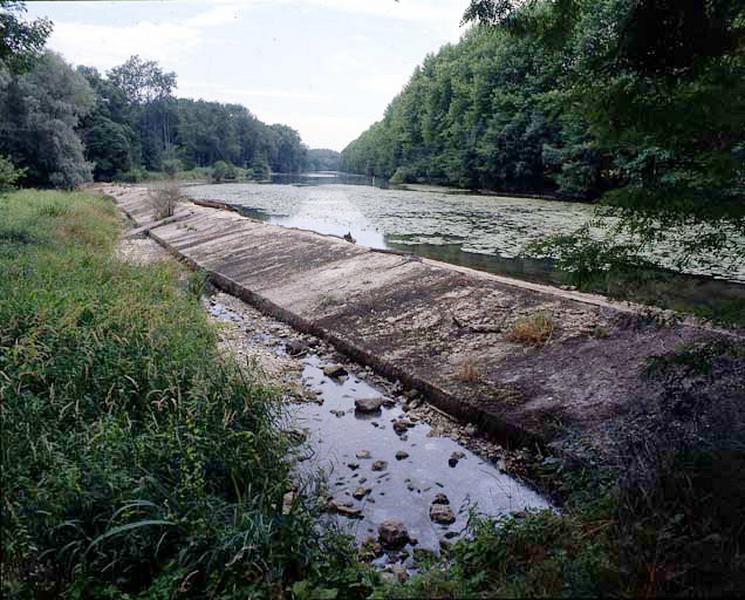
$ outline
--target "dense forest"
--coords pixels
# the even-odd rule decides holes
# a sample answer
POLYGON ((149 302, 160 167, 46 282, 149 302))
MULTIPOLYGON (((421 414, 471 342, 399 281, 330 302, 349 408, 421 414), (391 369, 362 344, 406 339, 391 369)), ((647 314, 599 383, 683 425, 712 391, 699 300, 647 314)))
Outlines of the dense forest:
POLYGON ((340 167, 340 153, 334 150, 328 149, 309 149, 307 153, 306 164, 305 170, 310 171, 337 171, 340 167))
POLYGON ((342 152, 343 169, 390 178, 396 183, 422 180, 474 188, 554 194, 569 198, 594 199, 611 189, 634 189, 636 203, 676 196, 684 203, 742 202, 745 149, 745 9, 742 3, 729 0, 698 1, 600 0, 537 0, 517 2, 502 0, 474 0, 463 20, 477 22, 456 45, 445 46, 416 69, 407 86, 389 105, 383 117, 342 152))
POLYGON ((42 19, 26 24, 20 20, 11 21, 9 16, 22 12, 22 5, 5 2, 8 24, 26 28, 38 36, 20 60, 10 38, 0 57, 0 154, 4 165, 13 165, 17 180, 25 184, 71 188, 85 181, 118 179, 136 180, 145 175, 144 171, 179 170, 218 165, 230 175, 235 167, 246 169, 249 176, 263 178, 270 172, 294 172, 337 165, 338 157, 325 150, 308 152, 297 131, 285 125, 266 125, 243 106, 173 97, 177 74, 164 71, 157 63, 135 56, 103 75, 93 68, 80 65, 76 70, 60 56, 42 48, 52 24, 42 19))

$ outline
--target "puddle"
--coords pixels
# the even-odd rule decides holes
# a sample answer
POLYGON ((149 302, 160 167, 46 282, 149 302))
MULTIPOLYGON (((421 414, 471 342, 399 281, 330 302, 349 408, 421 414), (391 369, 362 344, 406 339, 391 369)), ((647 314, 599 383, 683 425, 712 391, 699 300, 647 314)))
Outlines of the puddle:
POLYGON ((323 405, 311 404, 297 405, 293 410, 296 426, 306 432, 316 454, 310 462, 324 470, 328 477, 329 492, 334 498, 362 510, 362 519, 336 517, 360 542, 371 535, 377 537, 378 526, 387 519, 401 520, 406 526, 409 535, 417 540, 419 549, 439 550, 440 540, 454 537, 466 526, 469 508, 488 515, 498 515, 533 507, 543 508, 549 506, 539 495, 448 437, 430 437, 431 427, 423 421, 416 422, 401 435, 394 431, 393 422, 410 419, 400 406, 382 407, 378 416, 355 414, 354 399, 386 397, 381 391, 352 374, 340 380, 328 378, 322 371, 323 362, 317 355, 304 359, 303 383, 319 393, 323 405), (433 523, 428 513, 437 494, 445 494, 457 520, 448 526, 433 523), (351 495, 360 487, 370 488, 371 492, 359 501, 351 495), (386 461, 385 471, 373 471, 375 461, 386 461), (369 452, 369 458, 358 458, 358 452, 369 452), (401 451, 409 456, 400 460, 396 455, 401 451), (455 463, 453 455, 461 457, 455 463))
POLYGON ((376 561, 382 565, 389 560, 413 567, 413 548, 438 552, 442 540, 452 541, 463 534, 470 510, 494 516, 530 508, 544 508, 550 506, 540 495, 449 437, 437 436, 431 425, 421 418, 420 410, 405 412, 393 385, 360 365, 342 360, 346 375, 337 378, 326 375, 323 368, 335 363, 333 350, 314 338, 306 356, 291 358, 285 350, 285 344, 299 338, 309 340, 284 324, 262 315, 250 307, 232 308, 212 299, 207 307, 211 316, 237 328, 242 348, 261 348, 265 353, 295 361, 294 380, 302 385, 306 397, 316 401, 289 404, 289 428, 305 433, 306 444, 300 448, 303 459, 298 466, 301 476, 314 476, 320 472, 324 473, 329 496, 343 509, 358 513, 354 518, 331 512, 325 513, 321 522, 332 520, 361 543, 371 536, 377 539, 379 524, 391 519, 403 522, 410 538, 416 540, 416 545, 408 544, 402 551, 384 555, 376 561), (430 509, 436 498, 444 494, 455 519, 451 524, 437 524, 430 517, 430 509), (355 400, 377 398, 385 402, 377 413, 361 414, 355 411, 355 400))

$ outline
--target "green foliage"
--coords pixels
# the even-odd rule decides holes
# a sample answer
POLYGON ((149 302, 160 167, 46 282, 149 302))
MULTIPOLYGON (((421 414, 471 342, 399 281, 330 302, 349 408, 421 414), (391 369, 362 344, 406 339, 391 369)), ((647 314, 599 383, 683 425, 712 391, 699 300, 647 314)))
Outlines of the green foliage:
MULTIPOLYGON (((2 596, 171 597, 177 593, 197 597, 276 597, 295 580, 306 577, 312 587, 330 577, 323 540, 317 540, 311 516, 300 504, 289 514, 282 514, 282 495, 290 489, 287 440, 277 427, 277 396, 248 373, 220 360, 215 334, 195 296, 195 281, 183 286, 172 262, 143 268, 122 263, 111 254, 121 223, 113 204, 92 195, 28 191, 15 193, 0 201, 0 277, 3 301, 0 305, 0 389, 3 430, 2 457, 2 596)), ((347 550, 342 567, 356 571, 347 550)))
POLYGON ((261 181, 265 180, 270 177, 271 169, 265 156, 256 156, 249 166, 249 173, 252 178, 261 181))
POLYGON ((4 132, 0 139, 0 152, 9 154, 17 165, 27 169, 26 180, 30 183, 46 186, 70 188, 90 180, 92 165, 85 160, 83 146, 75 129, 81 118, 92 109, 94 97, 86 80, 69 66, 60 56, 47 51, 28 72, 13 77, 5 88, 0 88, 0 128, 4 132))
POLYGON ((31 21, 26 20, 21 16, 26 10, 24 2, 12 0, 0 0, 0 72, 5 65, 12 73, 19 74, 28 70, 41 55, 47 38, 52 30, 52 24, 48 19, 42 18, 31 21))
POLYGON ((621 243, 618 254, 626 254, 627 245, 638 255, 661 241, 676 249, 677 268, 683 268, 692 255, 710 254, 723 261, 745 261, 745 53, 745 11, 741 2, 686 0, 527 0, 472 0, 463 19, 478 22, 456 46, 446 46, 416 69, 405 89, 391 102, 383 118, 342 151, 343 169, 387 178, 403 167, 416 178, 467 187, 536 192, 580 199, 602 199, 603 227, 621 243))
POLYGON ((183 163, 178 159, 164 159, 161 164, 163 172, 170 178, 173 179, 183 170, 183 163))
POLYGON ((117 173, 129 171, 132 167, 132 153, 130 139, 126 131, 125 127, 103 116, 98 116, 83 133, 81 138, 85 145, 87 158, 94 163, 94 176, 96 180, 111 180, 117 173))
POLYGON ((327 171, 338 171, 340 167, 340 153, 336 151, 328 149, 309 149, 307 152, 306 161, 303 170, 310 172, 327 171))
POLYGON ((0 156, 0 194, 5 193, 13 189, 18 181, 24 177, 25 173, 25 169, 18 169, 8 157, 0 156))
POLYGON ((212 168, 212 181, 216 183, 220 183, 226 180, 233 180, 238 176, 233 165, 224 161, 216 161, 212 168))
POLYGON ((415 177, 407 168, 403 167, 398 167, 389 180, 391 184, 397 185, 395 184, 411 183, 415 181, 415 177))
POLYGON ((408 178, 467 187, 536 192, 581 198, 597 197, 604 159, 592 143, 587 124, 581 115, 570 110, 566 91, 561 88, 563 67, 559 55, 542 47, 540 40, 486 27, 478 27, 468 31, 459 44, 442 48, 436 55, 428 56, 421 67, 417 68, 403 92, 391 102, 382 121, 375 124, 342 152, 342 169, 389 178, 401 167, 408 178))

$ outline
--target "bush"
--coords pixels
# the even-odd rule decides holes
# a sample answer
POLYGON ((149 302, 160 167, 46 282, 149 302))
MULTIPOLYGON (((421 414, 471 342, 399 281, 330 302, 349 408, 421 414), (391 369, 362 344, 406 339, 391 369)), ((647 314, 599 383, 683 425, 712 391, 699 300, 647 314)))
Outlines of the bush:
POLYGON ((415 176, 410 170, 405 167, 398 167, 392 176, 390 177, 389 182, 395 185, 407 183, 411 183, 415 180, 415 176))
POLYGON ((538 345, 546 343, 552 335, 556 327, 554 320, 550 314, 544 312, 540 312, 533 315, 519 318, 513 325, 507 336, 508 340, 521 343, 533 345, 538 345))
POLYGON ((176 207, 181 198, 180 186, 174 181, 167 181, 162 183, 150 190, 150 199, 153 210, 153 220, 159 220, 164 219, 173 215, 176 207))
POLYGON ((119 181, 127 183, 138 183, 144 181, 148 178, 148 172, 144 169, 140 167, 134 167, 128 171, 117 173, 114 177, 114 181, 119 181))
POLYGON ((25 176, 26 169, 20 169, 15 166, 9 157, 0 156, 0 193, 4 193, 14 189, 16 183, 25 176))
POLYGON ((229 163, 222 160, 215 162, 212 168, 212 181, 215 183, 220 183, 226 180, 230 180, 235 179, 237 175, 235 167, 229 163))
POLYGON ((162 170, 169 178, 174 179, 178 173, 179 173, 183 170, 183 166, 182 162, 178 159, 168 159, 162 161, 162 170))

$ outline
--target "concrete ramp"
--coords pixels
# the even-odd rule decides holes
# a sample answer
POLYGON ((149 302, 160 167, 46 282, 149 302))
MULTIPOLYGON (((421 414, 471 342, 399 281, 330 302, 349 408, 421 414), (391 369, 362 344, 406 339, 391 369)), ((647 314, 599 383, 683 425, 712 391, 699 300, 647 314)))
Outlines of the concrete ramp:
POLYGON ((434 405, 505 440, 551 442, 561 429, 591 433, 626 406, 644 384, 641 374, 646 358, 674 350, 678 345, 715 334, 694 324, 661 325, 655 319, 641 318, 633 307, 609 302, 605 298, 512 280, 407 255, 367 249, 334 237, 261 223, 215 205, 182 204, 167 222, 153 223, 146 190, 130 187, 110 187, 104 189, 143 230, 177 256, 208 272, 214 284, 307 332, 320 336, 357 360, 422 391, 434 405), (556 327, 548 339, 535 345, 517 333, 518 326, 540 315, 556 327))

